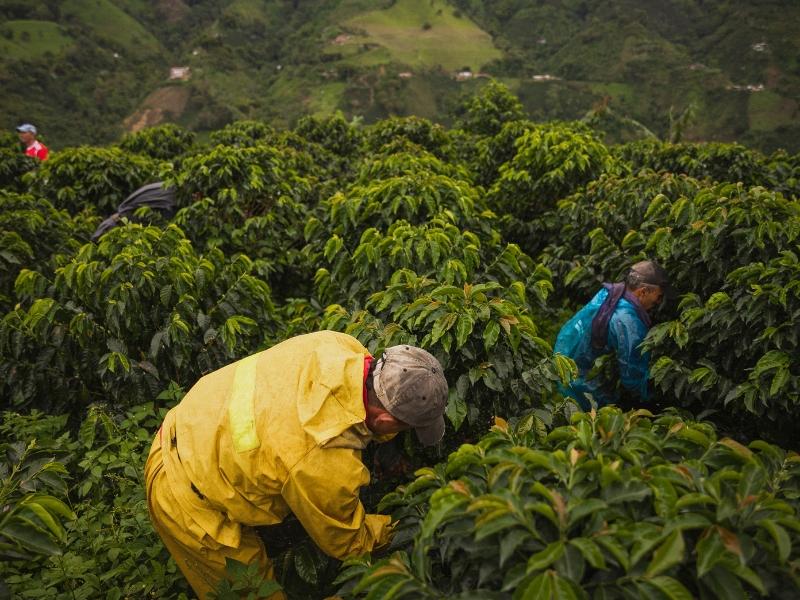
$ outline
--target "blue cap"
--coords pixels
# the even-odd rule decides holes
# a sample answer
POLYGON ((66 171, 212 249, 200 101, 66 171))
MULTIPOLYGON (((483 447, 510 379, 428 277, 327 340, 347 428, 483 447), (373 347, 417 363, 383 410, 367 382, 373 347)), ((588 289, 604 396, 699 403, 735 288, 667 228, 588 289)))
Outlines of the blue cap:
POLYGON ((37 132, 37 130, 35 126, 29 123, 25 123, 20 125, 15 129, 19 132, 26 132, 34 134, 38 133, 37 132))

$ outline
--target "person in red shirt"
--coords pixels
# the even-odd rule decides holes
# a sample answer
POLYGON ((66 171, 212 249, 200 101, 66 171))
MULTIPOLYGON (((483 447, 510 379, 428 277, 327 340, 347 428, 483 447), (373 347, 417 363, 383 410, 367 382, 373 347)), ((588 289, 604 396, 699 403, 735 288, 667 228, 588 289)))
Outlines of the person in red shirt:
POLYGON ((20 141, 25 145, 25 151, 26 155, 34 157, 44 161, 48 158, 49 152, 48 148, 36 139, 37 134, 37 130, 35 126, 29 123, 26 123, 16 127, 20 141))

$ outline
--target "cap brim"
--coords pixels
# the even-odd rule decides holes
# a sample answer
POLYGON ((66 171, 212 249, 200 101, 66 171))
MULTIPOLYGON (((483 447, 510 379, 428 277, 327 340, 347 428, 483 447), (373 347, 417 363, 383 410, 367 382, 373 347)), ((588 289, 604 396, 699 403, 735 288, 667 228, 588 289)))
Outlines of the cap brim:
POLYGON ((418 439, 423 446, 429 446, 434 445, 440 442, 444 435, 445 427, 444 416, 439 416, 437 420, 432 423, 425 426, 415 428, 418 439))

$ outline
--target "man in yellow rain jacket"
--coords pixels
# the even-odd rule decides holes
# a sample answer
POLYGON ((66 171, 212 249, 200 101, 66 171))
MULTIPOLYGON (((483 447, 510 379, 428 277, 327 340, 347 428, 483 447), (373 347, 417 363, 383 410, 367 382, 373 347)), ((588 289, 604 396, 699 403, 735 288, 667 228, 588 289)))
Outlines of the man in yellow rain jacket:
POLYGON ((423 349, 405 345, 388 348, 379 360, 373 360, 366 348, 348 334, 324 331, 291 338, 269 349, 229 365, 201 378, 178 405, 168 412, 155 439, 145 469, 148 505, 154 527, 200 600, 224 578, 226 556, 248 564, 258 561, 267 577, 273 576, 271 563, 254 526, 277 524, 292 512, 321 549, 337 559, 362 554, 389 542, 390 517, 366 513, 359 499, 359 488, 369 482, 369 472, 361 461, 361 451, 371 440, 413 428, 424 445, 436 444, 444 434, 444 413, 448 388, 438 360, 423 349))

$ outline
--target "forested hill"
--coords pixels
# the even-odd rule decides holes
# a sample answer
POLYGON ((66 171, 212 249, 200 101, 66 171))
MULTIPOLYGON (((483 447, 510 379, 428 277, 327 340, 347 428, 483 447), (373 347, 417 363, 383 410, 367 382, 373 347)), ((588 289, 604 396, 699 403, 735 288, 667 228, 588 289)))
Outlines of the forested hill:
POLYGON ((237 119, 261 119, 288 126, 303 114, 325 115, 340 109, 348 119, 360 117, 369 122, 393 114, 415 114, 448 123, 458 111, 459 99, 495 76, 514 90, 533 119, 579 119, 590 115, 611 142, 653 136, 664 138, 681 134, 684 140, 736 140, 767 151, 779 147, 800 150, 800 3, 792 0, 731 0, 723 3, 698 0, 610 0, 602 3, 585 0, 452 0, 43 0, 36 2, 0 0, 0 120, 7 129, 27 119, 38 124, 51 146, 108 142, 124 131, 170 121, 205 132, 237 119), (190 67, 171 74, 171 67, 190 67))

